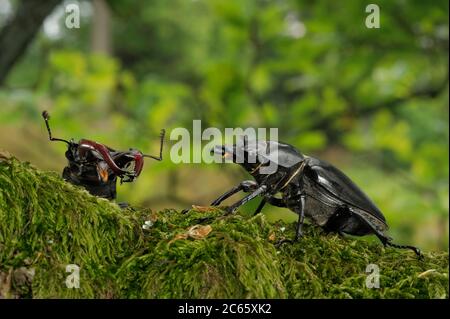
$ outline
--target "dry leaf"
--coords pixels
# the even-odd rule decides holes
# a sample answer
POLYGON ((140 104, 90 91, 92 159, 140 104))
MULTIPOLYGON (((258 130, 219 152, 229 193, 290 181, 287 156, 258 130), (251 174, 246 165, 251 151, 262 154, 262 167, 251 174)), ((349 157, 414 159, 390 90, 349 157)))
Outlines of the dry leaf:
POLYGON ((10 153, 4 150, 0 150, 0 160, 7 160, 11 158, 13 156, 10 153))
POLYGON ((188 236, 194 239, 200 239, 204 238, 212 231, 212 227, 209 225, 201 226, 203 225, 195 225, 188 230, 188 236))
POLYGON ((153 222, 153 223, 157 221, 158 217, 158 215, 154 212, 152 212, 150 216, 149 220, 153 222))
POLYGON ((204 225, 206 226, 200 225, 195 225, 191 227, 185 233, 176 235, 169 243, 169 244, 177 240, 182 239, 186 239, 189 237, 195 239, 202 239, 206 237, 212 230, 212 227, 209 225, 204 225))
POLYGON ((170 244, 175 241, 181 239, 186 239, 188 237, 187 234, 177 234, 173 239, 169 241, 169 245, 170 244))
POLYGON ((268 238, 270 241, 275 241, 276 239, 275 233, 274 232, 270 234, 268 238))

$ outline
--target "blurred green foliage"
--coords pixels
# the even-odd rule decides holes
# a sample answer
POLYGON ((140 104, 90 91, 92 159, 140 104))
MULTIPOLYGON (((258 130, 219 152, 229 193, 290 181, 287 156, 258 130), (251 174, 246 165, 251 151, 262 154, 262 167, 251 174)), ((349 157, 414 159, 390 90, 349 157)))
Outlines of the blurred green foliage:
MULTIPOLYGON (((111 10, 113 53, 109 56, 91 53, 89 49, 90 31, 95 14, 83 16, 81 29, 64 29, 64 16, 60 16, 61 36, 54 40, 42 32, 10 75, 5 86, 0 89, 1 125, 14 133, 0 136, 0 147, 12 149, 16 155, 45 168, 62 169, 64 145, 48 145, 39 114, 45 108, 51 112, 54 135, 76 138, 89 137, 122 149, 132 146, 150 152, 157 149, 157 136, 160 128, 191 127, 193 119, 202 119, 202 127, 278 127, 280 140, 293 144, 306 153, 323 158, 339 166, 361 186, 385 213, 395 237, 434 249, 448 249, 448 178, 449 174, 448 77, 448 0, 428 2, 414 0, 378 1, 381 17, 381 29, 367 29, 365 23, 367 1, 250 0, 192 0, 152 1, 119 0, 108 2, 111 10), (33 139, 33 143, 25 142, 8 142, 14 134, 33 139), (48 158, 35 156, 40 147, 50 151, 48 158)), ((238 168, 214 165, 176 165, 170 162, 168 150, 162 163, 148 163, 145 172, 136 183, 118 188, 121 198, 136 203, 159 207, 182 207, 190 203, 205 204, 245 176, 238 168), (167 202, 156 202, 154 198, 166 198, 167 202), (223 169, 224 173, 215 171, 209 169, 223 169)), ((274 219, 287 214, 278 209, 264 209, 274 219)))

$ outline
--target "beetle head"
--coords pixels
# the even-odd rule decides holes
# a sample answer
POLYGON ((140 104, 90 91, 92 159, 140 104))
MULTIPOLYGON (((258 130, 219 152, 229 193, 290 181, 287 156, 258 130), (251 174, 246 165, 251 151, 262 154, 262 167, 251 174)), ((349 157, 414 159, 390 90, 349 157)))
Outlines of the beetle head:
POLYGON ((233 145, 216 146, 213 150, 214 153, 220 155, 225 159, 241 165, 249 172, 253 175, 258 174, 272 174, 278 171, 280 167, 283 168, 288 168, 292 167, 298 163, 303 161, 304 157, 296 148, 291 145, 277 142, 278 141, 269 141, 259 140, 247 141, 245 138, 244 141, 233 145))
POLYGON ((117 176, 121 179, 121 182, 131 182, 140 175, 143 167, 143 154, 139 151, 134 149, 124 152, 114 150, 102 144, 100 144, 90 140, 82 139, 78 145, 78 154, 79 160, 85 162, 96 163, 99 180, 106 182, 108 181, 108 177, 113 174, 117 176))
POLYGON ((213 148, 212 153, 220 156, 226 161, 236 163, 242 166, 246 170, 252 174, 256 172, 259 168, 265 165, 269 164, 269 160, 263 156, 259 156, 264 152, 261 152, 260 147, 266 147, 266 144, 259 141, 252 141, 250 142, 245 139, 244 138, 244 142, 231 145, 220 145, 213 148))
MULTIPOLYGON (((98 181, 103 181, 105 184, 112 176, 121 178, 121 182, 131 182, 139 176, 142 170, 144 161, 144 157, 148 157, 160 161, 162 160, 163 143, 165 134, 165 129, 161 130, 160 137, 160 152, 159 156, 147 155, 135 149, 131 149, 125 152, 117 151, 107 146, 88 139, 82 139, 76 144, 73 139, 69 141, 53 137, 51 131, 49 123, 50 116, 48 112, 44 110, 42 114, 48 133, 50 141, 60 141, 68 144, 68 149, 65 154, 70 163, 74 163, 79 167, 86 165, 90 168, 95 167, 97 171, 98 181)), ((87 175, 92 175, 92 173, 87 173, 87 175)))

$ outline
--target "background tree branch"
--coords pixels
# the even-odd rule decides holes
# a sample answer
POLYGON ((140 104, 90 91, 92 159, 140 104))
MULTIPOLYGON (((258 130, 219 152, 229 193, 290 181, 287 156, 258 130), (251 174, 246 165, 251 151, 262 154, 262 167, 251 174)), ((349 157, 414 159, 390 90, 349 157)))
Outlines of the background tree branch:
POLYGON ((38 32, 44 20, 62 0, 48 0, 44 1, 34 0, 24 0, 19 3, 15 14, 0 32, 0 85, 3 84, 7 76, 15 64, 25 52, 28 47, 38 32))

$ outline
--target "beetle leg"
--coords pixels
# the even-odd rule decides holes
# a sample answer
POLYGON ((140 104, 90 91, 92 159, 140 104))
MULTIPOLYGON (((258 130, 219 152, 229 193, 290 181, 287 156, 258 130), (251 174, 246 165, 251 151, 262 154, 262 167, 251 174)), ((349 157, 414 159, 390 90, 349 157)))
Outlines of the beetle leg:
POLYGON ((255 216, 260 213, 263 208, 267 202, 267 198, 263 198, 256 210, 255 209, 254 216, 255 216))
POLYGON ((226 209, 226 215, 233 213, 241 206, 258 196, 264 194, 266 191, 267 193, 267 187, 266 185, 262 185, 253 192, 240 200, 234 204, 230 206, 226 209))
POLYGON ((305 199, 306 195, 302 194, 300 197, 300 208, 295 210, 298 215, 299 215, 296 227, 296 232, 295 237, 293 240, 289 239, 285 239, 279 240, 276 244, 277 249, 280 246, 285 243, 290 243, 292 244, 298 241, 302 235, 302 228, 304 221, 305 213, 304 215, 305 199))
POLYGON ((285 202, 281 199, 280 198, 270 197, 268 200, 269 204, 273 205, 273 206, 285 208, 286 206, 285 202))
POLYGON ((410 249, 414 251, 415 253, 419 258, 423 257, 422 253, 421 252, 417 247, 406 245, 400 245, 392 243, 391 240, 385 237, 378 234, 376 234, 377 236, 383 244, 385 246, 389 246, 401 249, 410 249))
POLYGON ((217 206, 223 201, 240 191, 248 192, 252 190, 257 189, 258 184, 257 183, 253 181, 248 180, 242 182, 238 185, 222 195, 211 203, 211 206, 217 206))
POLYGON ((283 244, 288 243, 293 244, 294 242, 294 240, 288 239, 284 238, 286 239, 282 239, 276 242, 275 246, 278 248, 283 244))
POLYGON ((242 189, 241 185, 237 185, 239 186, 234 187, 230 190, 225 193, 219 197, 211 203, 211 206, 217 206, 223 201, 233 195, 242 190, 242 189))
MULTIPOLYGON (((268 201, 271 205, 279 207, 286 207, 284 201, 278 198, 272 197, 268 197, 270 198, 265 197, 260 203, 255 212, 254 211, 254 216, 260 213, 263 208, 268 201)), ((279 184, 283 181, 285 176, 286 176, 286 174, 285 172, 283 176, 277 184, 275 188, 276 189, 278 189, 279 188, 279 184)))
MULTIPOLYGON (((255 181, 247 180, 242 182, 238 185, 239 186, 234 187, 213 201, 210 206, 216 206, 220 205, 223 201, 240 191, 249 192, 258 189, 258 185, 255 181)), ((187 213, 190 209, 186 209, 182 210, 183 214, 187 213)))
POLYGON ((384 246, 389 246, 402 249, 409 249, 414 251, 416 255, 420 258, 424 257, 423 256, 421 252, 417 247, 406 245, 400 245, 392 243, 392 239, 388 237, 387 237, 362 218, 359 218, 364 222, 372 229, 374 234, 377 236, 384 246))
POLYGON ((132 207, 126 202, 118 202, 117 204, 121 209, 125 209, 130 208, 132 207))
POLYGON ((298 239, 302 236, 302 228, 304 221, 305 213, 304 215, 305 205, 305 196, 303 193, 300 197, 300 206, 299 216, 296 229, 296 233, 295 237, 294 242, 299 240, 298 239))
POLYGON ((285 208, 286 206, 285 202, 282 199, 273 197, 268 197, 270 198, 265 197, 260 203, 254 214, 254 216, 261 212, 261 211, 265 205, 266 204, 268 203, 272 205, 277 207, 281 207, 285 208))

